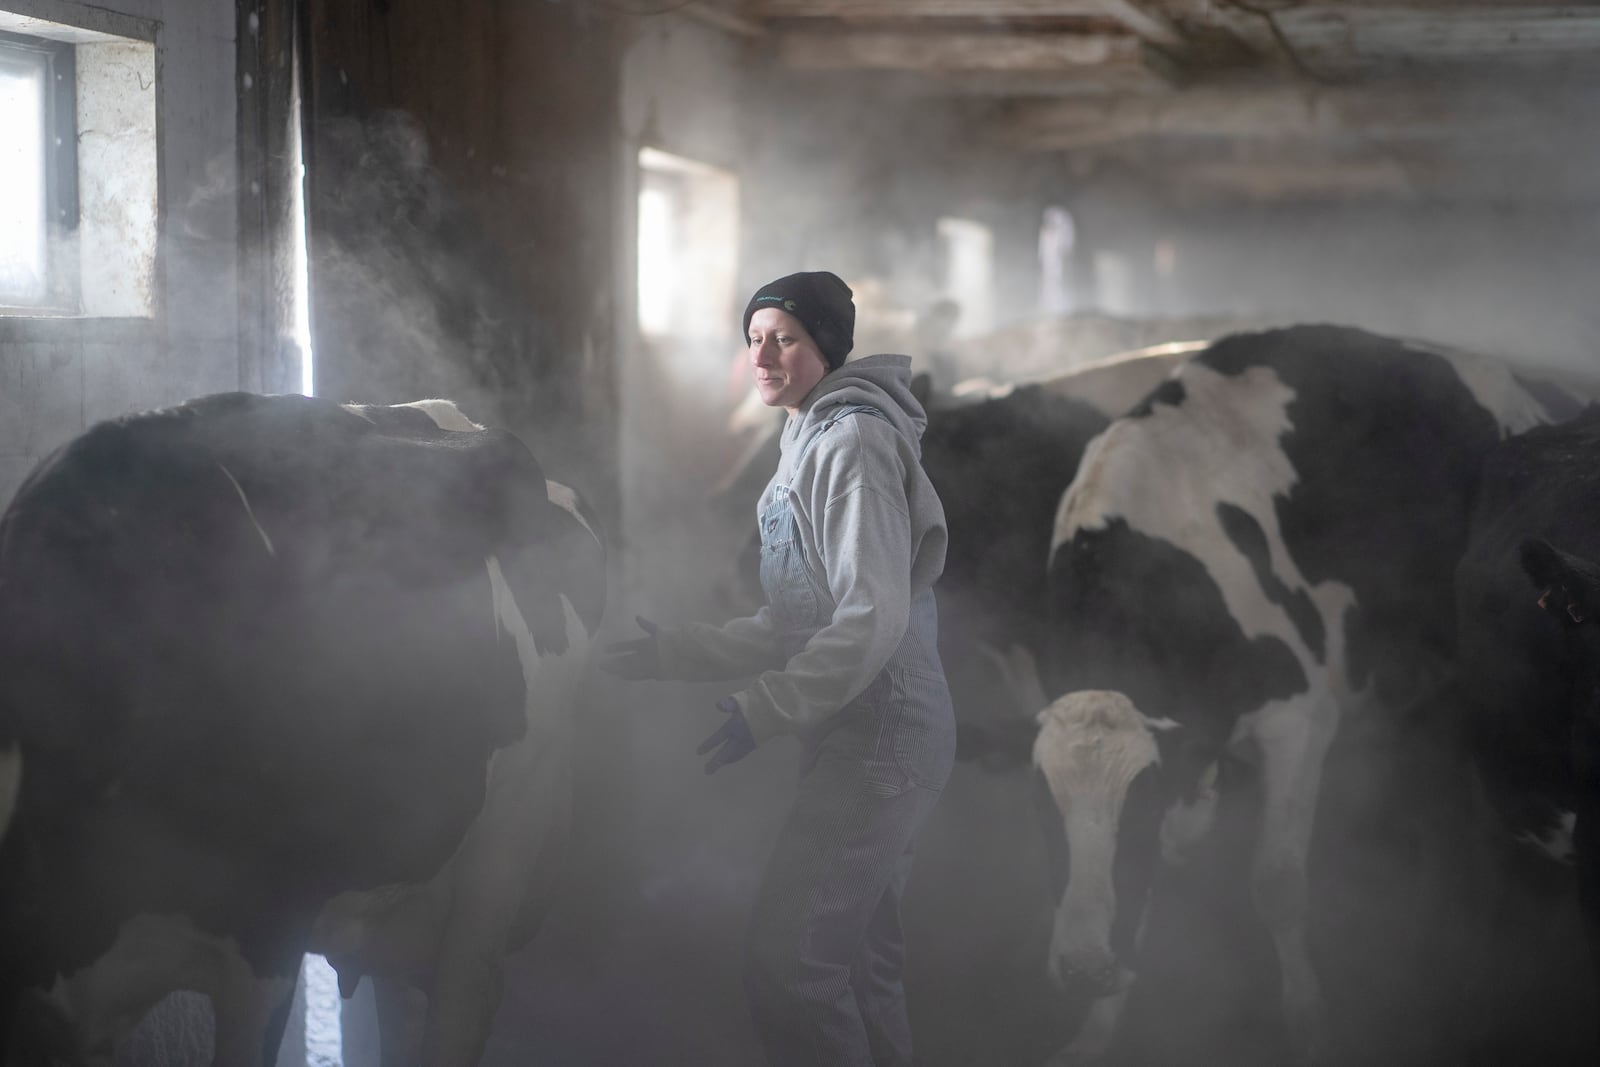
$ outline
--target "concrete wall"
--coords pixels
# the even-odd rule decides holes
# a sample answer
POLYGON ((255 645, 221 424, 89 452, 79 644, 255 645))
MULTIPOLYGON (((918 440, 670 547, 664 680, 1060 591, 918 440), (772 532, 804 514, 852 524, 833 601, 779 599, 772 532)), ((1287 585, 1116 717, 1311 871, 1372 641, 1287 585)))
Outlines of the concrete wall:
POLYGON ((54 318, 0 317, 0 500, 8 500, 26 473, 45 453, 100 419, 239 386, 235 280, 238 221, 236 203, 234 5, 198 0, 106 0, 93 6, 61 0, 4 0, 4 8, 33 17, 155 42, 156 65, 157 159, 161 187, 158 260, 154 288, 155 313, 148 317, 54 318))

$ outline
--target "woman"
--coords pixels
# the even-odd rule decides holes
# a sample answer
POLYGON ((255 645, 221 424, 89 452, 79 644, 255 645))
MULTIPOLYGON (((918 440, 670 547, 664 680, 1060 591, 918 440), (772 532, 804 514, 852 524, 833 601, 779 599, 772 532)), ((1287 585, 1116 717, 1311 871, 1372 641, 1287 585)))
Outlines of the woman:
POLYGON ((772 736, 795 734, 804 748, 798 792, 757 892, 743 973, 752 1019, 772 1067, 897 1067, 911 1063, 911 1041, 902 980, 904 953, 899 910, 916 836, 949 776, 954 752, 954 718, 937 646, 937 616, 931 587, 944 565, 946 531, 942 507, 919 462, 925 413, 910 391, 910 357, 876 354, 846 365, 856 316, 850 289, 832 272, 790 274, 757 290, 744 311, 745 336, 756 389, 765 404, 788 410, 777 472, 760 499, 761 581, 768 602, 754 615, 718 627, 702 624, 657 628, 640 619, 647 637, 608 646, 600 665, 622 677, 705 681, 755 676, 751 685, 717 703, 729 718, 700 746, 708 773, 743 758, 772 736))

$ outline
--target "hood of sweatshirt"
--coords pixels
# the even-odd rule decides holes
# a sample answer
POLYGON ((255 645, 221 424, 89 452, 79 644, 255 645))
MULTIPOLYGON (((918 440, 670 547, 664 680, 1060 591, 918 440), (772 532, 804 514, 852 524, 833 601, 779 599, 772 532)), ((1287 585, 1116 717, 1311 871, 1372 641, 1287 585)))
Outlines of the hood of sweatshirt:
POLYGON ((883 412, 892 426, 910 442, 914 452, 920 458, 920 439, 927 424, 927 415, 922 405, 911 392, 911 356, 896 354, 876 354, 846 363, 823 378, 800 406, 784 436, 786 440, 804 438, 810 428, 826 421, 838 406, 853 404, 867 404, 883 412))

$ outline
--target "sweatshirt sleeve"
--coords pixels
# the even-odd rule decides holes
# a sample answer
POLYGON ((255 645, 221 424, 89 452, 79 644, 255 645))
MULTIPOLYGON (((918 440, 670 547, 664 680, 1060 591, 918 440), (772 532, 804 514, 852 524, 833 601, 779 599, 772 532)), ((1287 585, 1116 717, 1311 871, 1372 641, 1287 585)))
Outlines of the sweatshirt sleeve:
POLYGON ((702 623, 691 623, 661 627, 656 637, 660 676, 663 680, 706 681, 742 679, 783 665, 782 650, 771 608, 764 605, 755 615, 733 620, 720 626, 702 623))
POLYGON ((827 585, 837 606, 831 618, 783 668, 762 673, 750 688, 736 695, 756 740, 804 731, 831 716, 860 694, 883 668, 905 635, 909 617, 912 534, 904 487, 904 461, 889 436, 897 432, 884 426, 879 432, 850 434, 849 446, 819 459, 820 469, 810 492, 809 517, 825 567, 827 585))

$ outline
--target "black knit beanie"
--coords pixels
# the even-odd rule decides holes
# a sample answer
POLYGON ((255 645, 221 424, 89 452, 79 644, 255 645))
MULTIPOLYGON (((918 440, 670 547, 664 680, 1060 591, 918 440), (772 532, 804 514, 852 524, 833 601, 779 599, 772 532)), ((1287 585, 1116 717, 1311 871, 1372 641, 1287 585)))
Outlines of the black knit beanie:
POLYGON ((793 273, 762 286, 751 298, 744 311, 743 328, 747 336, 752 315, 762 307, 777 307, 799 320, 816 343, 831 372, 841 366, 853 347, 853 332, 856 313, 851 290, 837 275, 827 271, 793 273))

